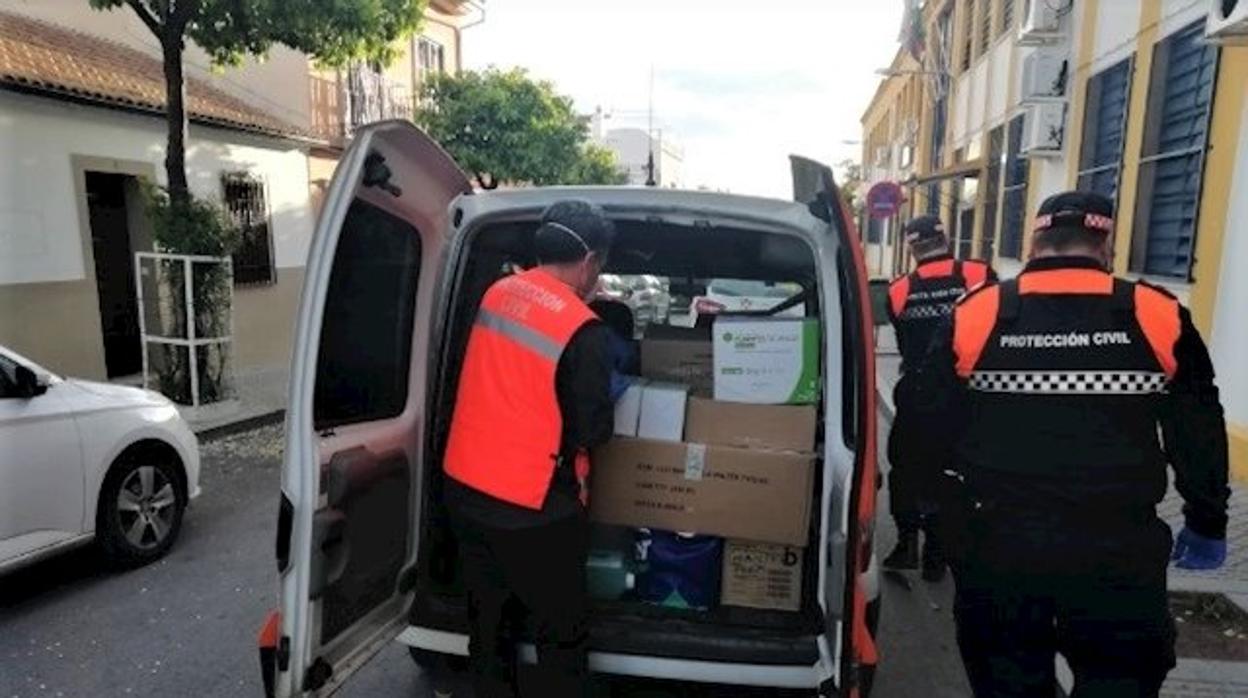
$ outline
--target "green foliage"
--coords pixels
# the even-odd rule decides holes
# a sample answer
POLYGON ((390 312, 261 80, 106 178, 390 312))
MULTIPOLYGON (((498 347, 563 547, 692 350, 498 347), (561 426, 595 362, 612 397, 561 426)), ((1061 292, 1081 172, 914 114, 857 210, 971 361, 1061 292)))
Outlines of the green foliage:
POLYGON ((234 226, 220 206, 213 202, 192 197, 184 201, 174 201, 164 188, 144 182, 145 211, 153 229, 153 240, 160 251, 178 254, 204 255, 222 257, 231 255, 238 247, 240 240, 240 231, 234 226))
MULTIPOLYGON (((143 188, 146 215, 152 226, 153 240, 158 251, 176 254, 228 257, 238 248, 241 233, 215 202, 189 196, 184 199, 171 198, 167 190, 145 181, 143 188)), ((196 262, 191 264, 192 282, 191 291, 195 309, 194 328, 196 337, 228 336, 230 323, 231 277, 228 267, 217 263, 196 262)), ((180 334, 186 335, 187 311, 185 304, 185 267, 181 261, 159 260, 149 281, 160 289, 150 296, 160 327, 175 329, 180 334)), ((154 363, 161 392, 178 402, 191 403, 189 353, 183 348, 167 345, 154 363)), ((228 351, 206 346, 200 348, 199 385, 201 402, 205 404, 227 399, 231 394, 228 351)))
POLYGON ((865 203, 865 196, 862 166, 856 161, 852 159, 845 159, 836 165, 838 184, 841 191, 855 214, 862 214, 865 203))
POLYGON ((503 182, 545 185, 567 183, 585 183, 587 176, 596 182, 610 183, 608 162, 599 148, 587 148, 588 127, 584 118, 576 114, 570 99, 557 93, 549 82, 532 80, 523 69, 503 70, 491 68, 484 71, 435 76, 422 86, 422 106, 416 114, 416 122, 486 189, 503 182))
POLYGON ((340 66, 352 60, 372 60, 387 64, 395 57, 394 42, 414 32, 419 26, 428 0, 182 0, 172 3, 168 0, 88 0, 93 8, 106 9, 128 6, 143 17, 144 13, 163 27, 183 28, 179 36, 185 35, 208 52, 214 62, 220 65, 236 65, 247 55, 263 56, 274 44, 282 44, 310 55, 323 65, 340 66), (174 7, 171 17, 164 8, 174 7))
POLYGON ((564 183, 568 184, 589 185, 620 185, 628 183, 628 174, 620 167, 613 152, 600 146, 591 143, 584 147, 581 157, 574 167, 564 183))

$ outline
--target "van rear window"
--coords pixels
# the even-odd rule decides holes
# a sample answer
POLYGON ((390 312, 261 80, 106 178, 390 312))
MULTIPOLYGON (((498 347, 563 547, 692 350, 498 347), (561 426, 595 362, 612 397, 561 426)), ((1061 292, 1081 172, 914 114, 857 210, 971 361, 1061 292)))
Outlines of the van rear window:
POLYGON ((324 307, 314 393, 313 421, 317 431, 336 426, 395 417, 403 411, 407 398, 415 304, 422 250, 418 231, 407 222, 357 198, 347 213, 334 258, 324 307))

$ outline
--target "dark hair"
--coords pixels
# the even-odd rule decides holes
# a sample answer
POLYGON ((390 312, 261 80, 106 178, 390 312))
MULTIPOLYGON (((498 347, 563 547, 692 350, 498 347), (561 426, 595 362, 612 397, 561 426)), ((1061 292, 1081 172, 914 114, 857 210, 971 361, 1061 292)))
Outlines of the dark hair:
POLYGON ((611 299, 596 299, 589 304, 590 309, 612 330, 625 339, 632 339, 635 333, 634 318, 631 308, 625 303, 611 299))
POLYGON ((544 212, 534 238, 535 253, 540 263, 564 263, 580 261, 592 251, 603 255, 610 249, 615 237, 614 225, 598 205, 583 200, 564 200, 551 204, 544 212))
POLYGON ((1105 242, 1106 237, 1104 233, 1073 225, 1057 225, 1035 232, 1033 239, 1033 248, 1038 248, 1055 252, 1094 250, 1100 249, 1105 242))

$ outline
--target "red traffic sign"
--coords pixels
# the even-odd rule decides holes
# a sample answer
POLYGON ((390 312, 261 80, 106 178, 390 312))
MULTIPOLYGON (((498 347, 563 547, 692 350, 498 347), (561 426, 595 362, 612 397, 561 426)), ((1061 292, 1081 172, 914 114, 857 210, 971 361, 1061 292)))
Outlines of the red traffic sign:
POLYGON ((900 185, 892 181, 883 181, 872 185, 867 194, 866 205, 868 215, 873 219, 883 219, 891 217, 897 214, 905 200, 904 193, 900 185))

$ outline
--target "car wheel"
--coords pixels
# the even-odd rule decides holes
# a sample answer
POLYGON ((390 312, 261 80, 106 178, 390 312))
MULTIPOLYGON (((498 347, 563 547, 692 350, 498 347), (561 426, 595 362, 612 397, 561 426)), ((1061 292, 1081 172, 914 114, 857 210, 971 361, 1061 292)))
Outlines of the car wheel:
POLYGON ((118 460, 110 470, 101 487, 96 526, 97 539, 109 563, 121 568, 137 567, 154 561, 166 554, 178 536, 187 502, 187 498, 177 465, 149 454, 138 453, 118 460))

